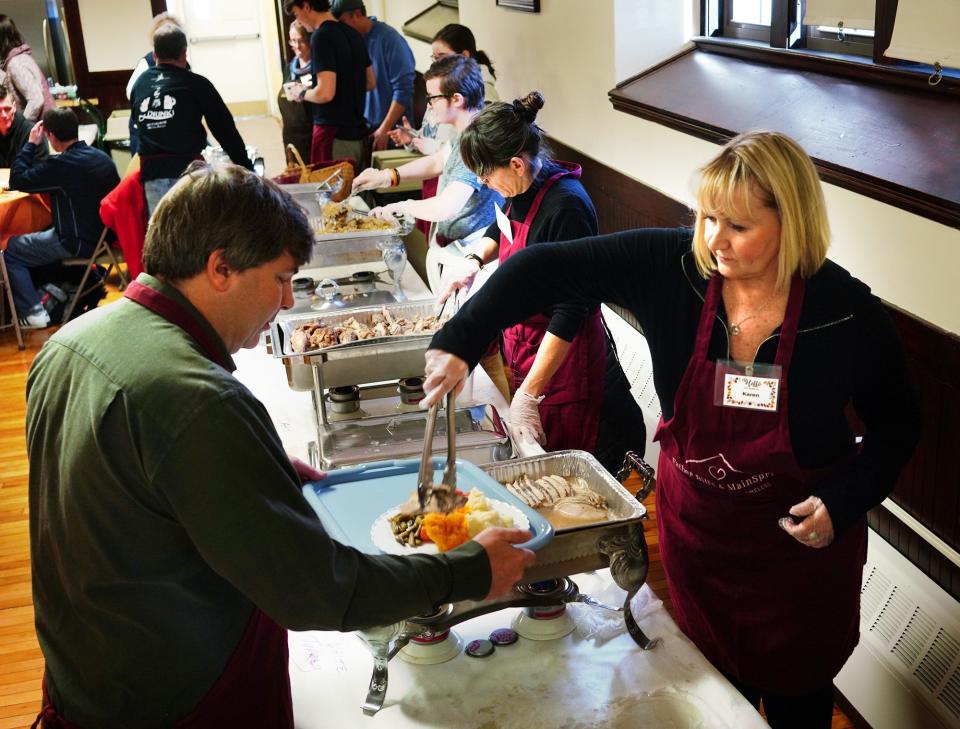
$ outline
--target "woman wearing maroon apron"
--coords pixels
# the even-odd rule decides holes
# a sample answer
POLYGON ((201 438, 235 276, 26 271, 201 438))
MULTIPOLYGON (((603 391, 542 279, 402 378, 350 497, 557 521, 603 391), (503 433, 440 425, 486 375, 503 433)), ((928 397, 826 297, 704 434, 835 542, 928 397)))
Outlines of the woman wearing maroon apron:
MULTIPOLYGON (((577 449, 592 451, 609 471, 617 472, 628 449, 643 453, 646 439, 641 410, 631 396, 612 343, 608 340, 598 306, 560 303, 503 330, 502 345, 513 396, 509 415, 516 437, 537 441, 549 451, 577 449)), ((503 212, 481 240, 470 247, 461 272, 454 274, 440 297, 441 301, 458 289, 470 285, 479 270, 490 261, 504 262, 533 244, 576 239, 597 234, 596 209, 579 180, 582 171, 578 165, 550 160, 543 145, 543 132, 534 121, 545 100, 536 90, 512 103, 493 103, 480 112, 462 135, 461 148, 465 164, 488 186, 508 198, 503 212)))
POLYGON ((635 314, 648 340, 663 416, 656 435, 661 445, 657 494, 659 545, 678 624, 697 646, 757 707, 762 700, 771 727, 830 728, 833 680, 859 641, 859 598, 866 547, 866 512, 888 495, 919 437, 920 415, 901 345, 883 306, 867 287, 825 257, 830 236, 822 192, 811 160, 795 142, 776 132, 757 132, 734 138, 702 171, 695 230, 638 230, 527 251, 513 256, 435 337, 427 358, 426 405, 462 377, 491 332, 560 301, 617 303, 635 314), (866 428, 862 445, 858 447, 844 411, 851 405, 866 428), (499 302, 512 296, 510 309, 499 302))

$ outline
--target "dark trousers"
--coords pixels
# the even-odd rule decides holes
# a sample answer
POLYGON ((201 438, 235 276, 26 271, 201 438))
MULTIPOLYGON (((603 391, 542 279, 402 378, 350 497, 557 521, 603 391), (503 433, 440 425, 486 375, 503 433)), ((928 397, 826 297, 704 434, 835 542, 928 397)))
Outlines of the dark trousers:
POLYGON ((17 311, 20 316, 26 316, 31 310, 40 305, 41 301, 31 276, 30 269, 59 261, 78 254, 67 250, 63 246, 56 229, 50 228, 43 231, 11 237, 4 255, 10 281, 10 285, 17 311))
POLYGON ((831 729, 834 698, 832 682, 812 692, 796 696, 789 696, 765 691, 741 684, 731 677, 726 676, 734 686, 756 709, 762 701, 767 721, 772 729, 831 729))

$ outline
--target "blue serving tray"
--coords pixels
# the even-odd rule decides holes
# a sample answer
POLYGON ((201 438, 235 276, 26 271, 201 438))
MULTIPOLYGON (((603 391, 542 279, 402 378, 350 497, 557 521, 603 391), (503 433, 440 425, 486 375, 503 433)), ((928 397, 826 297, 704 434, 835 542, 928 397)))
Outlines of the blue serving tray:
MULTIPOLYGON (((317 514, 328 534, 341 543, 368 554, 382 554, 381 550, 374 545, 370 537, 372 525, 384 512, 403 503, 417 487, 420 458, 373 462, 329 472, 324 480, 305 483, 302 490, 307 501, 317 514)), ((456 464, 457 488, 465 492, 477 487, 490 498, 509 503, 522 511, 529 521, 533 538, 520 546, 535 551, 547 545, 553 536, 553 527, 547 520, 474 464, 458 460, 456 464)), ((432 458, 434 484, 440 482, 446 459, 432 458)))

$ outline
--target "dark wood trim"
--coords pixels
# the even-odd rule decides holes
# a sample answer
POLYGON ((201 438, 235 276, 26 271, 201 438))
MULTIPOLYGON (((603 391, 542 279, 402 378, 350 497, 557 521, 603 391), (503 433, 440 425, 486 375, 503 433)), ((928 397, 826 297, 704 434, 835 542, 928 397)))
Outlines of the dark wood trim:
POLYGON ((898 0, 876 0, 875 15, 874 44, 873 61, 878 64, 894 64, 897 60, 886 57, 883 52, 889 47, 892 37, 894 22, 898 5, 898 0))
POLYGON ((166 0, 151 0, 151 8, 154 16, 167 11, 167 5, 166 0))
MULTIPOLYGON (((697 39, 695 45, 662 63, 617 85, 609 94, 613 108, 718 144, 751 127, 752 116, 742 111, 770 99, 763 109, 763 126, 780 129, 799 138, 819 137, 823 146, 812 155, 823 180, 952 227, 960 228, 960 175, 946 160, 960 158, 960 101, 948 94, 936 94, 874 84, 864 85, 854 102, 856 115, 842 113, 843 100, 849 96, 847 86, 832 74, 821 73, 805 54, 710 39, 697 39), (864 147, 852 153, 853 147, 864 144, 861 124, 875 125, 874 137, 879 137, 885 123, 892 129, 901 128, 915 114, 922 116, 934 132, 899 148, 889 147, 880 158, 864 147), (731 102, 710 81, 717 64, 705 71, 700 52, 727 59, 720 69, 739 82, 738 95, 744 102, 731 102), (808 105, 827 109, 827 122, 811 108, 803 115, 776 94, 794 93, 794 70, 804 73, 808 83, 796 88, 810 95, 808 105), (870 95, 880 114, 863 119, 870 95), (834 146, 827 140, 844 138, 856 141, 834 146), (791 64, 769 63, 770 58, 791 58, 791 64), (820 131, 824 123, 831 136, 827 137, 820 131), (680 83, 679 69, 685 70, 680 83)), ((844 66, 858 66, 851 62, 839 62, 844 66)))

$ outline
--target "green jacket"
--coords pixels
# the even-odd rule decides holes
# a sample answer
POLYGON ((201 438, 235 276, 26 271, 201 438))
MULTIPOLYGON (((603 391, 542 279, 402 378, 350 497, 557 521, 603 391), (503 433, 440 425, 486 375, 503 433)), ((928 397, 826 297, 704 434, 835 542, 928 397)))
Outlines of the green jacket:
MULTIPOLYGON (((46 662, 48 688, 55 705, 67 719, 85 727, 168 727, 194 707, 218 678, 237 644, 256 605, 282 626, 296 630, 346 630, 385 624, 429 611, 442 602, 481 598, 489 589, 490 567, 482 548, 473 542, 443 556, 367 556, 330 539, 301 494, 298 479, 265 408, 230 372, 212 361, 184 330, 127 299, 88 313, 55 334, 41 349, 29 373, 27 407, 31 549, 37 633, 46 662)), ((137 280, 166 294, 197 319, 221 348, 223 343, 204 319, 176 290, 143 273, 137 280)), ((233 365, 225 349, 219 359, 233 365)))

